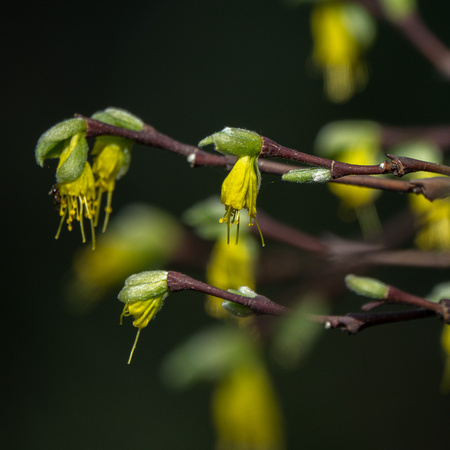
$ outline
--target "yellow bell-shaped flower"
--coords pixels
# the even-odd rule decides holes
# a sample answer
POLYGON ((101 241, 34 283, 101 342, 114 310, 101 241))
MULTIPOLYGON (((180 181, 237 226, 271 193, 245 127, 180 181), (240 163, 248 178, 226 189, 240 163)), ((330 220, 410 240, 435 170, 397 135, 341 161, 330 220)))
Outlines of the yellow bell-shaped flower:
MULTIPOLYGON (((450 198, 439 199, 431 202, 423 196, 411 194, 409 200, 411 208, 416 214, 418 224, 420 228, 416 235, 415 244, 420 248, 424 250, 435 250, 450 251, 450 198)), ((437 174, 422 173, 414 175, 414 178, 427 178, 431 176, 435 176, 437 174)))
MULTIPOLYGON (((231 289, 237 289, 241 286, 247 286, 252 289, 255 289, 257 249, 253 239, 245 233, 241 238, 240 245, 228 245, 227 240, 223 238, 218 239, 213 248, 209 263, 208 262, 206 278, 207 283, 224 290, 231 289)), ((207 313, 214 317, 219 318, 229 317, 229 315, 222 307, 223 300, 212 296, 208 296, 206 302, 205 306, 207 313)))
POLYGON ((365 10, 360 6, 337 1, 326 1, 314 7, 311 18, 311 29, 314 43, 312 59, 315 65, 322 70, 324 78, 326 96, 333 102, 344 102, 350 99, 355 92, 365 86, 368 76, 365 62, 361 58, 365 48, 372 41, 374 33, 373 21, 365 10))
POLYGON ((264 241, 256 217, 256 200, 260 185, 260 173, 257 164, 257 156, 239 156, 234 166, 222 184, 221 195, 220 199, 225 206, 225 213, 219 222, 227 224, 227 243, 230 239, 230 228, 231 224, 237 224, 236 243, 238 243, 239 234, 240 214, 240 209, 247 209, 249 218, 249 226, 253 225, 254 220, 261 234, 262 245, 264 246, 264 241))
POLYGON ((218 382, 213 395, 213 417, 217 435, 216 450, 235 449, 258 450, 282 450, 284 446, 282 416, 277 399, 269 378, 263 366, 259 364, 241 364, 236 367, 226 376, 218 382))

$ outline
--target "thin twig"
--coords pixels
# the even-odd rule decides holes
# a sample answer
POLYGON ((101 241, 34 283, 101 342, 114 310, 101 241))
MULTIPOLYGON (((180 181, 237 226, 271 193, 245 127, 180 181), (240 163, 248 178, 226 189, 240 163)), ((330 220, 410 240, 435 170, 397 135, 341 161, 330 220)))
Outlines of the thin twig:
POLYGON ((420 310, 394 312, 374 313, 351 313, 343 316, 321 315, 310 316, 311 320, 324 325, 328 329, 340 328, 346 331, 350 334, 355 334, 367 328, 378 325, 401 322, 432 317, 436 316, 435 312, 427 309, 418 309, 420 310))
POLYGON ((246 306, 252 309, 255 314, 262 315, 282 315, 288 312, 287 308, 272 301, 261 295, 251 298, 236 294, 217 288, 178 272, 169 271, 168 273, 167 284, 170 292, 176 292, 186 290, 192 290, 216 297, 246 306))

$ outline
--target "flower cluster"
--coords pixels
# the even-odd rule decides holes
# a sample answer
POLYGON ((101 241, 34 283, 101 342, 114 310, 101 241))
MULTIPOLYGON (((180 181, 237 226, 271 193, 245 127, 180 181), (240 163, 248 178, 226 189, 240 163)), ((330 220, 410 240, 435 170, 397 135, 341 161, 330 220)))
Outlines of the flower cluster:
MULTIPOLYGON (((74 118, 59 123, 40 136, 35 153, 37 163, 42 166, 46 159, 59 158, 56 173, 56 183, 50 192, 54 197, 61 219, 55 238, 59 237, 64 221, 71 232, 74 219, 80 223, 82 242, 86 241, 83 221, 86 217, 90 222, 92 234, 92 247, 95 248, 95 228, 98 224, 103 193, 107 192, 107 200, 103 230, 105 231, 112 210, 111 205, 112 193, 115 187, 115 181, 125 174, 130 164, 130 155, 132 144, 130 140, 106 136, 97 138, 92 152, 93 158, 92 165, 88 160, 89 149, 86 138, 86 121, 81 118, 74 118)), ((143 122, 129 112, 115 108, 108 108, 93 115, 94 119, 113 125, 137 131, 142 130, 143 122)))

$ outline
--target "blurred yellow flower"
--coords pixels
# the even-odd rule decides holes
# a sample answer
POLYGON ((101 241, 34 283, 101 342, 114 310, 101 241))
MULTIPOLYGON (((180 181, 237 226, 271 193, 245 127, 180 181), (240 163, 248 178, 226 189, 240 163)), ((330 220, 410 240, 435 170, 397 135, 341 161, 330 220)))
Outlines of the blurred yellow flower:
MULTIPOLYGON (((247 286, 252 289, 255 289, 257 248, 252 238, 244 233, 241 237, 240 245, 228 245, 227 240, 223 238, 218 239, 213 248, 207 268, 206 279, 207 283, 224 290, 231 289, 237 289, 241 286, 247 286)), ((206 302, 205 306, 207 313, 214 317, 219 318, 229 317, 229 315, 221 306, 223 300, 216 297, 208 296, 206 302)))
POLYGON ((258 364, 241 364, 236 367, 226 376, 217 383, 213 396, 213 417, 217 435, 216 450, 280 450, 284 448, 282 416, 274 390, 264 367, 258 364))
POLYGON ((373 38, 374 31, 372 21, 365 10, 358 5, 350 5, 344 2, 334 1, 325 1, 313 8, 311 19, 311 29, 314 43, 313 52, 313 63, 323 71, 326 95, 332 102, 345 102, 358 90, 364 87, 368 77, 366 65, 361 58, 364 49, 373 38))
POLYGON ((446 356, 444 371, 441 382, 441 392, 447 395, 450 391, 450 325, 445 325, 442 333, 441 340, 442 347, 446 356))
MULTIPOLYGON (((431 202, 421 195, 410 194, 409 198, 411 209, 415 212, 420 228, 416 235, 415 242, 418 247, 424 250, 450 250, 450 198, 439 199, 431 202)), ((422 173, 420 174, 415 174, 414 178, 426 178, 432 176, 436 176, 436 174, 422 173)))
MULTIPOLYGON (((380 195, 381 191, 374 189, 346 185, 335 183, 329 183, 328 186, 332 193, 340 199, 343 207, 347 209, 356 209, 371 203, 380 195)), ((378 163, 378 149, 368 142, 362 142, 351 146, 340 152, 333 158, 350 164, 361 165, 374 165, 378 163)))

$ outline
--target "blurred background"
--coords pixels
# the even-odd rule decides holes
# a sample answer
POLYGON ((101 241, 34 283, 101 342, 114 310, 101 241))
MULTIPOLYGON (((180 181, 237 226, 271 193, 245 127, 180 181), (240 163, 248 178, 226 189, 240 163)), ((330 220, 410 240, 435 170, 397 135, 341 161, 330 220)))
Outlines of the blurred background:
MULTIPOLYGON (((370 77, 367 87, 345 104, 334 105, 324 96, 322 77, 311 70, 310 5, 293 6, 281 1, 196 0, 136 1, 123 2, 67 2, 51 4, 11 5, 4 45, 2 123, 5 128, 3 207, 3 234, 6 272, 2 345, 3 363, 0 388, 4 417, 1 436, 5 449, 187 449, 214 448, 214 435, 210 419, 211 385, 204 383, 178 393, 168 388, 161 379, 161 364, 165 356, 196 331, 215 322, 204 313, 202 296, 187 292, 170 299, 156 320, 143 331, 132 365, 126 364, 135 333, 130 320, 118 326, 122 307, 113 291, 87 312, 76 311, 66 300, 65 289, 75 252, 82 246, 77 226, 71 234, 64 229, 58 242, 53 238, 60 220, 48 192, 54 182, 55 165, 49 162, 43 170, 34 163, 34 149, 39 136, 52 125, 77 113, 89 115, 110 105, 127 109, 164 133, 191 145, 227 125, 254 130, 289 147, 311 153, 317 132, 328 122, 347 119, 368 119, 395 125, 425 125, 449 122, 450 84, 387 23, 378 23, 376 40, 367 55, 370 77)), ((442 326, 433 320, 374 328, 352 337, 336 331, 322 334, 309 358, 293 370, 284 370, 272 362, 268 362, 285 417, 287 448, 444 448, 450 440, 450 397, 438 393, 445 358, 439 343, 442 326)), ((178 217, 195 202, 218 192, 225 174, 221 169, 190 169, 183 159, 158 150, 135 146, 130 173, 119 181, 113 198, 114 214, 133 201, 149 202, 178 217)), ((257 206, 278 218, 317 236, 329 230, 348 238, 359 234, 358 223, 342 223, 338 218, 338 202, 324 186, 297 187, 264 175, 257 206)), ((385 268, 377 273, 384 281, 426 296, 437 282, 448 281, 448 270, 385 268)), ((442 41, 450 46, 450 3, 434 0, 418 2, 423 19, 442 41)), ((378 205, 381 216, 406 206, 406 196, 386 193, 378 205)), ((359 309, 361 299, 346 293, 334 311, 341 314, 359 309)), ((201 270, 189 274, 203 278, 201 270)))

